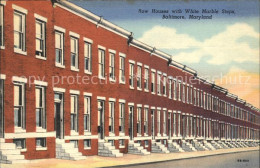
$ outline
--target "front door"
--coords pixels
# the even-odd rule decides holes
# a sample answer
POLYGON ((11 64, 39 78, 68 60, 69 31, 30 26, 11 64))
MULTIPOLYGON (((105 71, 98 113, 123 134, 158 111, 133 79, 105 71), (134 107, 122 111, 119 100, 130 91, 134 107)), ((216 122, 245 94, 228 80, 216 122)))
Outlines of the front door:
POLYGON ((98 104, 98 135, 99 139, 104 139, 104 101, 100 101, 99 99, 98 104))
POLYGON ((56 138, 62 139, 63 137, 63 106, 62 102, 63 98, 63 94, 59 93, 55 93, 55 100, 54 107, 55 113, 54 120, 55 124, 56 138))
POLYGON ((4 80, 1 80, 0 78, 0 138, 4 138, 4 80))
POLYGON ((154 110, 152 110, 151 113, 151 129, 152 139, 156 138, 155 137, 154 132, 154 110))
POLYGON ((133 140, 133 121, 134 107, 132 106, 130 107, 129 108, 129 134, 130 140, 133 140))

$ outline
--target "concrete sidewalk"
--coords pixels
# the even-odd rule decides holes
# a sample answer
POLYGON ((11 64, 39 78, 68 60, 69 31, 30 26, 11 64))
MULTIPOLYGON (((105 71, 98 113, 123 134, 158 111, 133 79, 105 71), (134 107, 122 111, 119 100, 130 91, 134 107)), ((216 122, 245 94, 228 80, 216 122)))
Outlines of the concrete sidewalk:
POLYGON ((102 167, 107 167, 128 165, 135 164, 142 164, 156 162, 161 162, 169 160, 176 160, 193 158, 200 157, 204 157, 213 155, 217 155, 230 153, 243 152, 250 151, 259 150, 259 147, 250 147, 248 148, 240 148, 222 149, 211 151, 202 151, 192 152, 176 153, 162 154, 152 153, 151 155, 143 156, 128 154, 123 154, 125 155, 121 158, 114 158, 95 156, 88 156, 86 160, 74 161, 54 159, 49 159, 33 160, 26 164, 15 164, 11 165, 1 164, 0 167, 3 168, 49 168, 47 167, 54 168, 79 168, 102 167))

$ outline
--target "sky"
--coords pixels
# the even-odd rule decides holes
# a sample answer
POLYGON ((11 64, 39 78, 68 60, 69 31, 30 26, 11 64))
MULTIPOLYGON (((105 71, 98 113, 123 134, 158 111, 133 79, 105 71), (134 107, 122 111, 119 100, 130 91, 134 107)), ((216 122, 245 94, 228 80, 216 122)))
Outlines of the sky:
POLYGON ((117 0, 70 0, 70 1, 95 14, 129 31, 134 33, 134 38, 146 43, 173 56, 173 59, 196 70, 199 75, 214 81, 219 85, 226 88, 232 93, 237 95, 248 102, 259 108, 259 11, 259 0, 214 1, 195 1, 187 0, 183 1, 163 0, 125 0, 121 1, 117 0), (163 15, 167 16, 172 15, 185 17, 185 19, 164 19, 163 15), (164 12, 168 10, 168 13, 152 13, 153 8, 164 12), (202 13, 203 10, 208 11, 218 11, 218 13, 202 13), (188 9, 196 10, 195 13, 186 13, 188 9), (208 19, 201 19, 202 16, 208 16, 208 19), (144 14, 140 11, 148 11, 144 14))

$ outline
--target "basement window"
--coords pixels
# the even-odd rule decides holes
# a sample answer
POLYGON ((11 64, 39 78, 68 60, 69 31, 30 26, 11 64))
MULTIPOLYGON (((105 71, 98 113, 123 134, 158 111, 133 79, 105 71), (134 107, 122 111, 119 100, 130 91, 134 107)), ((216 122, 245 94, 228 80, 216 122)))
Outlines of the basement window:
POLYGON ((124 148, 125 146, 125 140, 124 139, 120 139, 119 142, 119 146, 120 148, 124 148))
POLYGON ((84 142, 84 149, 91 149, 91 139, 85 139, 84 142))
POLYGON ((78 148, 78 141, 76 140, 70 140, 70 143, 74 144, 74 148, 78 148))
POLYGON ((46 138, 36 138, 36 150, 47 150, 46 143, 46 138))
POLYGON ((114 146, 114 140, 108 140, 108 144, 109 143, 112 145, 110 146, 114 146))
POLYGON ((17 149, 26 149, 26 140, 24 139, 15 139, 14 138, 13 143, 15 143, 17 149))

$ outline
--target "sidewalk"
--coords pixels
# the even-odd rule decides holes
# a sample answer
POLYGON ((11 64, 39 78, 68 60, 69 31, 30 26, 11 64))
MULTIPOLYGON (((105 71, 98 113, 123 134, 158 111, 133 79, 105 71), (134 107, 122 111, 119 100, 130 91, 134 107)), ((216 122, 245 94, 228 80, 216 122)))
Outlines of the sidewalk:
POLYGON ((240 148, 222 149, 211 151, 206 151, 188 152, 180 153, 160 154, 152 153, 151 155, 143 156, 128 154, 123 154, 125 155, 121 158, 114 158, 94 156, 88 156, 86 160, 76 161, 63 160, 55 159, 49 159, 33 160, 26 164, 15 164, 11 165, 3 164, 0 165, 1 168, 49 168, 47 167, 54 168, 79 168, 102 167, 106 167, 134 164, 138 164, 156 162, 160 162, 170 160, 176 160, 194 158, 199 157, 203 157, 207 156, 224 154, 229 153, 243 152, 250 151, 259 150, 259 147, 250 147, 248 148, 240 148))

